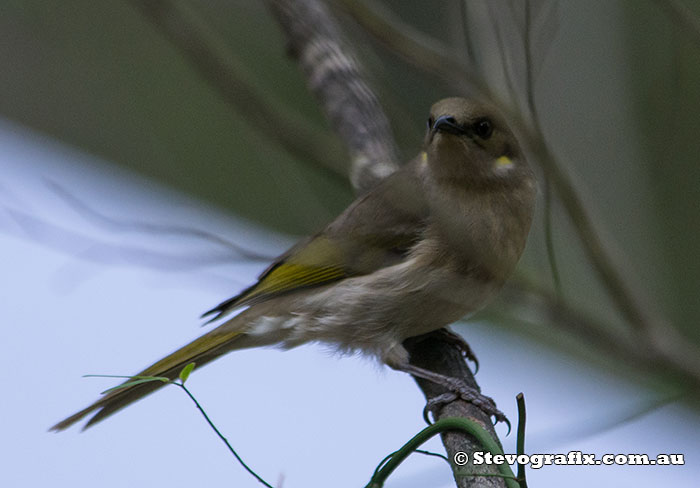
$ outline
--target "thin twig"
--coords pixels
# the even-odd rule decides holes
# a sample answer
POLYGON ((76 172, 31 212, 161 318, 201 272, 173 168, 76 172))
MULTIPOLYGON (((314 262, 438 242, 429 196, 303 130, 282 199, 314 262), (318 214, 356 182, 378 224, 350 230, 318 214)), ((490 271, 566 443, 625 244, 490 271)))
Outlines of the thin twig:
POLYGON ((216 264, 229 264, 237 259, 245 262, 251 259, 234 256, 230 250, 206 253, 201 253, 192 257, 192 253, 172 254, 144 247, 122 244, 113 244, 57 224, 13 208, 3 209, 17 225, 24 236, 44 246, 71 254, 83 260, 104 263, 127 263, 133 265, 146 266, 150 268, 173 272, 197 269, 216 264))
POLYGON ((506 82, 506 87, 512 104, 517 104, 519 99, 517 89, 516 91, 514 76, 509 67, 509 58, 502 29, 500 27, 498 22, 499 16, 494 3, 488 2, 487 9, 490 21, 496 37, 496 41, 500 56, 501 65, 501 69, 506 82))
POLYGON ((536 132, 541 133, 541 127, 536 105, 535 100, 534 76, 533 61, 533 45, 532 41, 533 31, 533 15, 532 8, 530 4, 530 0, 524 0, 524 15, 523 44, 525 56, 526 84, 525 90, 527 101, 528 111, 529 109, 532 125, 536 132))
POLYGON ((544 201, 544 224, 545 244, 552 277, 552 281, 555 289, 558 294, 562 295, 563 291, 559 269, 554 246, 552 218, 553 208, 551 186, 549 180, 545 178, 543 185, 544 201))
MULTIPOLYGON (((525 92, 531 123, 535 132, 542 134, 541 123, 535 99, 535 86, 533 60, 533 43, 534 27, 533 10, 530 0, 524 0, 524 17, 523 42, 525 57, 526 83, 525 92)), ((545 245, 555 290, 560 294, 562 293, 561 281, 554 247, 552 221, 552 189, 548 173, 545 173, 544 190, 544 223, 545 245)))
POLYGON ((460 8, 460 15, 463 28, 463 35, 467 60, 469 64, 473 66, 474 70, 479 70, 479 65, 478 58, 474 48, 474 44, 471 38, 470 31, 467 27, 469 24, 468 0, 462 0, 459 2, 460 8))
POLYGON ((272 261, 276 256, 253 251, 213 233, 187 226, 175 225, 166 225, 158 223, 133 220, 123 220, 101 213, 91 206, 70 192, 56 181, 46 179, 47 185, 55 193, 68 205, 85 218, 90 220, 103 227, 113 230, 157 235, 161 236, 172 235, 180 237, 187 236, 221 246, 240 258, 252 261, 272 261))
POLYGON ((338 6, 347 13, 362 27, 388 49, 398 55, 411 64, 425 71, 435 74, 459 92, 494 95, 483 81, 474 75, 473 68, 461 61, 457 53, 449 46, 431 37, 403 22, 386 8, 377 3, 371 5, 359 0, 330 0, 333 4, 338 6))
POLYGON ((235 110, 245 116, 246 120, 302 162, 310 162, 335 179, 342 178, 345 182, 346 174, 342 147, 324 131, 312 126, 306 119, 293 112, 280 101, 274 99, 274 94, 261 91, 254 78, 226 45, 187 3, 177 0, 127 0, 155 27, 159 30, 190 64, 220 95, 235 110))
POLYGON ((669 328, 666 332, 667 337, 654 341, 649 341, 632 331, 615 326, 600 319, 562 299, 561 295, 552 292, 522 277, 513 277, 506 286, 499 299, 500 307, 491 307, 489 314, 501 321, 505 318, 522 317, 521 312, 511 313, 509 309, 520 311, 527 309, 536 314, 538 323, 544 322, 560 328, 563 333, 584 341, 593 349, 604 356, 617 358, 624 357, 628 366, 655 378, 663 378, 670 374, 678 385, 685 385, 689 394, 700 390, 700 357, 693 355, 694 347, 673 334, 673 328, 669 328))

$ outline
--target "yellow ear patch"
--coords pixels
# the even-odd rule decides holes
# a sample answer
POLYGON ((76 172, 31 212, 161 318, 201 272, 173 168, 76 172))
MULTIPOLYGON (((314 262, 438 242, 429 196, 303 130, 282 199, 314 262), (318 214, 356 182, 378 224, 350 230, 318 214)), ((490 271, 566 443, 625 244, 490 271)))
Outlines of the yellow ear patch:
POLYGON ((424 151, 423 150, 420 154, 421 162, 422 164, 426 164, 428 159, 427 153, 424 151))
POLYGON ((497 167, 507 167, 513 165, 513 163, 512 159, 506 156, 502 156, 497 159, 496 158, 495 165, 497 167))

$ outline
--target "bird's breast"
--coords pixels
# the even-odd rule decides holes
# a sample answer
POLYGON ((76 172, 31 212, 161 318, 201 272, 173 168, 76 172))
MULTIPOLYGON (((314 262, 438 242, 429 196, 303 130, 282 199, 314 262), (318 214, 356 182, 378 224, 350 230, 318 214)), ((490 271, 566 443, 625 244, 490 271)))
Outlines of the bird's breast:
POLYGON ((524 249, 531 222, 532 206, 530 195, 521 196, 518 191, 510 193, 500 191, 475 193, 455 191, 452 195, 447 194, 435 199, 431 222, 427 232, 438 242, 434 246, 436 261, 450 261, 463 273, 471 273, 502 283, 513 271, 524 249))

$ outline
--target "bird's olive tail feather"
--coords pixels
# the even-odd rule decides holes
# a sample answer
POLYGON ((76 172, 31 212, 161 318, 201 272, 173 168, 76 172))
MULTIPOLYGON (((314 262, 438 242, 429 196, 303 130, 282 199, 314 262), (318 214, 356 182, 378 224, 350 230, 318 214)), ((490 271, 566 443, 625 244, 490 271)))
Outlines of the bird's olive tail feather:
MULTIPOLYGON (((177 378, 180 372, 187 364, 194 362, 198 368, 232 350, 271 344, 280 339, 274 333, 267 336, 252 336, 244 333, 241 329, 240 323, 234 318, 164 358, 141 372, 135 376, 158 376, 173 379, 177 378)), ((121 409, 162 387, 165 383, 158 381, 153 381, 139 384, 111 391, 91 405, 51 427, 52 432, 64 430, 93 412, 97 411, 85 425, 84 429, 89 427, 121 409)))

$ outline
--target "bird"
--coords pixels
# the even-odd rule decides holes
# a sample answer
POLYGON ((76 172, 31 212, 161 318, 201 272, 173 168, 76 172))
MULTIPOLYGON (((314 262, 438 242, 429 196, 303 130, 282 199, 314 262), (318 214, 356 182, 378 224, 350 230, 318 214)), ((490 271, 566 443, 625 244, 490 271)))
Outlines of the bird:
MULTIPOLYGON (((203 314, 225 322, 137 374, 175 379, 187 364, 194 363, 197 369, 233 350, 275 345, 285 350, 306 343, 323 343, 342 353, 360 353, 393 368, 455 389, 456 379, 411 365, 403 341, 444 327, 481 309, 496 296, 516 266, 525 247, 534 209, 537 189, 535 177, 516 138, 503 116, 488 103, 456 96, 438 101, 431 107, 423 147, 417 156, 361 195, 321 231, 297 243, 265 269, 254 284, 203 314)), ((147 382, 110 390, 98 400, 50 428, 60 432, 91 414, 84 430, 163 386, 163 382, 147 382)))

